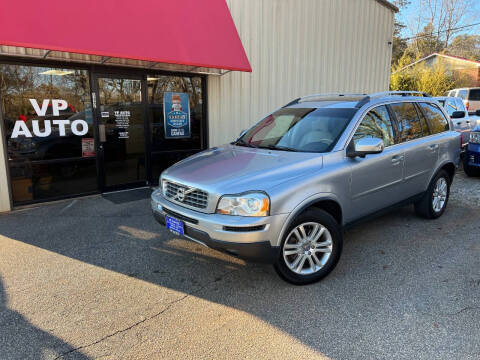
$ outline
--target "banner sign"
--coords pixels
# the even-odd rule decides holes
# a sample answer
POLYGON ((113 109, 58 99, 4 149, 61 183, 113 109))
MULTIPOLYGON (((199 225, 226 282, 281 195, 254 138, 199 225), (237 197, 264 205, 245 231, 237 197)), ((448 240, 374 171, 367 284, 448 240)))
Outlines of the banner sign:
POLYGON ((190 131, 190 120, 189 97, 188 93, 183 93, 165 92, 163 104, 164 110, 164 118, 165 138, 188 138, 191 136, 190 131))

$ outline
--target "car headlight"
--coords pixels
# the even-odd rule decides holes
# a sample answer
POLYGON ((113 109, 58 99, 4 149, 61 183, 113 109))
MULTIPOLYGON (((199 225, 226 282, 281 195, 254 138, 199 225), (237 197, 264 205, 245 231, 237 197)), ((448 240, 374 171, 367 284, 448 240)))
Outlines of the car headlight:
POLYGON ((480 132, 471 132, 469 142, 471 143, 480 144, 480 132))
POLYGON ((254 216, 259 217, 264 216, 268 216, 270 208, 270 202, 269 198, 265 193, 255 192, 251 192, 233 196, 231 195, 222 196, 218 204, 216 212, 220 214, 244 216, 254 216))
POLYGON ((164 195, 165 197, 167 190, 167 181, 162 178, 161 177, 159 182, 162 193, 162 195, 164 195))

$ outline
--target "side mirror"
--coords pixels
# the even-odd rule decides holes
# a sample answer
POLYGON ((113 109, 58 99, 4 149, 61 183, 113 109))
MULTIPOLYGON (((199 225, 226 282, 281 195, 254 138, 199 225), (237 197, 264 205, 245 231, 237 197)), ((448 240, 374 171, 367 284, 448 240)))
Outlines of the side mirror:
POLYGON ((376 138, 362 138, 357 141, 356 145, 352 140, 347 150, 347 156, 352 158, 357 157, 364 157, 369 154, 376 154, 381 153, 384 149, 384 143, 382 139, 376 138))
POLYGON ((454 111, 451 116, 452 119, 457 119, 466 117, 465 116, 465 111, 454 111))
POLYGON ((480 109, 476 110, 475 114, 476 116, 480 116, 480 109))

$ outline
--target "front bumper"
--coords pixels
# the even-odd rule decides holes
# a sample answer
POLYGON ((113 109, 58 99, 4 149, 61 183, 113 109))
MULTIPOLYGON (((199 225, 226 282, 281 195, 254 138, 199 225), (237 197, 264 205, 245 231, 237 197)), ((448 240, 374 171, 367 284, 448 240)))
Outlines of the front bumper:
POLYGON ((151 200, 153 215, 160 224, 165 225, 165 214, 183 221, 184 225, 184 237, 211 248, 251 261, 269 263, 274 263, 279 255, 279 238, 281 230, 289 214, 282 214, 264 217, 252 217, 232 216, 217 214, 207 214, 184 208, 165 199, 159 190, 153 192, 151 200))
POLYGON ((467 151, 465 155, 466 156, 465 160, 469 167, 470 166, 480 167, 480 144, 474 144, 470 143, 468 146, 467 151))

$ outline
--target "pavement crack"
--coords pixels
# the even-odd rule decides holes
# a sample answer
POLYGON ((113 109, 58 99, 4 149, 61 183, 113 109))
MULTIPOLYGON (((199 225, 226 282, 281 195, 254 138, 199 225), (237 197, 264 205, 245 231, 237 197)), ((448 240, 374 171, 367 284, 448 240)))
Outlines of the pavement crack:
POLYGON ((432 316, 454 316, 458 315, 463 312, 473 310, 480 310, 480 306, 467 306, 454 313, 442 313, 434 314, 428 313, 424 313, 422 314, 434 317, 432 316))
MULTIPOLYGON (((202 291, 209 286, 219 281, 217 276, 215 279, 207 283, 196 290, 189 293, 187 293, 183 296, 167 304, 165 308, 149 317, 134 323, 124 329, 118 330, 95 341, 91 343, 74 348, 62 353, 53 360, 60 359, 67 355, 87 348, 98 344, 104 341, 117 335, 128 331, 163 314, 176 304, 181 302, 191 296, 197 294, 202 291)), ((220 279, 223 279, 230 274, 240 269, 234 269, 223 273, 220 277, 220 279)))

